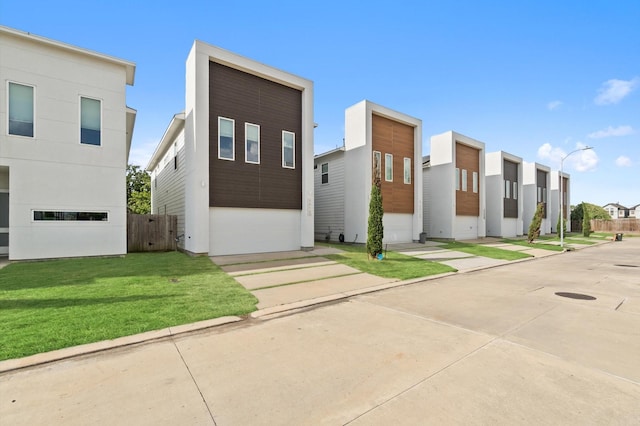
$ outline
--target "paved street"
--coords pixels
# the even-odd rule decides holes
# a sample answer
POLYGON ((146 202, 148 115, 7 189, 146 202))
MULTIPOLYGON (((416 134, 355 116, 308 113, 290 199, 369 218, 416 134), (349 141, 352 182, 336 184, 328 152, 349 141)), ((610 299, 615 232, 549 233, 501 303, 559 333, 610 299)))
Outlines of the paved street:
POLYGON ((0 425, 84 425, 88 424, 175 425, 264 425, 515 424, 640 424, 640 238, 626 238, 621 242, 609 243, 572 252, 448 276, 277 315, 267 315, 208 330, 0 374, 0 425), (573 293, 576 298, 562 297, 555 293, 573 293))

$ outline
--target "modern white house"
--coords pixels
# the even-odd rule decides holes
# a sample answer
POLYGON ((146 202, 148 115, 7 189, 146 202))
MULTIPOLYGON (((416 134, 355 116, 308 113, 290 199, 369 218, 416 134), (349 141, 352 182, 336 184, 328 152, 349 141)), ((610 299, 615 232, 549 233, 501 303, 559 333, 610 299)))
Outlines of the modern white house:
POLYGON ((566 232, 571 232, 571 220, 570 216, 571 212, 570 203, 571 198, 570 197, 570 175, 567 173, 554 170, 555 171, 551 171, 550 180, 550 193, 549 198, 550 210, 550 227, 552 233, 560 233, 557 228, 560 215, 560 204, 562 204, 563 216, 563 224, 564 222, 566 232), (561 192, 562 194, 562 203, 561 200, 561 192))
POLYGON ((485 143, 452 131, 430 137, 431 154, 423 163, 424 228, 429 238, 437 238, 461 240, 486 237, 485 143))
POLYGON ((315 157, 315 184, 316 238, 339 240, 341 233, 345 241, 355 243, 366 243, 368 232, 369 201, 375 172, 380 179, 383 207, 384 243, 409 242, 418 240, 422 231, 422 179, 421 174, 422 142, 422 124, 421 120, 366 100, 345 109, 345 146, 315 157))
POLYGON ((186 91, 184 112, 174 116, 147 167, 151 173, 153 213, 178 214, 180 249, 192 254, 223 255, 308 249, 314 247, 313 120, 313 82, 200 41, 195 41, 186 61, 186 91))
POLYGON ((486 192, 486 236, 509 238, 523 235, 523 199, 522 195, 523 181, 523 175, 522 158, 502 151, 486 153, 485 160, 486 192))
POLYGON ((126 86, 134 83, 135 63, 6 27, 0 26, 0 252, 12 260, 111 255, 121 255, 127 252, 126 169, 136 111, 126 106, 126 86))
POLYGON ((524 232, 528 233, 529 228, 535 214, 538 203, 543 203, 543 217, 540 230, 541 235, 549 234, 551 231, 551 223, 555 221, 551 217, 549 198, 550 196, 549 192, 551 176, 551 171, 549 167, 538 163, 525 161, 523 164, 523 204, 524 232))

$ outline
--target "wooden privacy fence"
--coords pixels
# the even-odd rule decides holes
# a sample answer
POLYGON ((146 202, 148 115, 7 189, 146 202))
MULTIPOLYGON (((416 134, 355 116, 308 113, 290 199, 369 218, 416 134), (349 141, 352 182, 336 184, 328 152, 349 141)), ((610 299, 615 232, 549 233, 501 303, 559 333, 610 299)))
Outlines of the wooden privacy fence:
POLYGON ((162 215, 150 214, 146 215, 128 214, 127 223, 127 252, 173 251, 177 249, 177 216, 173 215, 162 215))
POLYGON ((592 231, 597 232, 602 232, 623 233, 625 232, 636 233, 640 232, 640 219, 617 219, 606 221, 608 220, 596 219, 590 219, 591 227, 592 231))

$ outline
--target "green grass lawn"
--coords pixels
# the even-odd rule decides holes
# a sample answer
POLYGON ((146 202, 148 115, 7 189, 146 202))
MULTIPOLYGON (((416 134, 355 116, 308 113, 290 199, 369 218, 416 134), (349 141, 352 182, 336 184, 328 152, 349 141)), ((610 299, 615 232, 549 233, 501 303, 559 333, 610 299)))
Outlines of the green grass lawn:
POLYGON ((526 239, 502 239, 501 242, 532 248, 536 248, 548 250, 553 251, 564 251, 559 245, 550 244, 541 242, 528 243, 526 239))
POLYGON ((20 357, 76 345, 110 339, 187 323, 230 315, 242 315, 254 311, 257 300, 254 296, 205 257, 192 257, 176 252, 163 253, 137 253, 118 258, 69 259, 10 264, 0 271, 0 360, 20 357))
POLYGON ((491 247, 480 244, 473 244, 455 241, 447 243, 441 247, 445 249, 453 250, 468 253, 477 256, 481 256, 490 258, 510 261, 515 260, 532 257, 532 255, 516 251, 506 250, 494 247, 491 247))
POLYGON ((382 260, 369 259, 364 245, 337 244, 315 243, 319 246, 330 246, 344 251, 344 253, 328 255, 322 256, 340 263, 341 263, 370 274, 382 277, 403 280, 417 278, 449 272, 455 272, 455 269, 446 265, 417 258, 390 251, 388 252, 386 257, 382 260))

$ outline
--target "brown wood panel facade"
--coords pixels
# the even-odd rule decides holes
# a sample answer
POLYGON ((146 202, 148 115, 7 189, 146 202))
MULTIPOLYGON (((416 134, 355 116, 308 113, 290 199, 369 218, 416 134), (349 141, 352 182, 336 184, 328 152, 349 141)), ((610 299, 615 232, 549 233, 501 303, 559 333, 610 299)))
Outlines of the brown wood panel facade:
POLYGON ((460 183, 459 187, 456 191, 456 215, 465 216, 479 216, 480 212, 480 150, 456 141, 455 147, 456 159, 456 168, 459 169, 459 175, 460 183), (473 192, 473 176, 476 172, 477 180, 477 191, 473 192), (466 170, 466 186, 463 180, 463 170, 466 170))
POLYGON ((543 218, 547 218, 548 189, 547 186, 547 172, 544 171, 537 168, 536 173, 537 199, 537 203, 543 203, 544 206, 543 211, 543 218))
POLYGON ((568 178, 564 177, 560 177, 561 181, 562 193, 562 195, 563 217, 567 218, 568 206, 568 196, 567 192, 568 188, 568 178))
POLYGON ((518 187, 518 164, 507 160, 503 160, 504 189, 503 187, 504 195, 504 211, 503 216, 506 218, 518 218, 518 197, 521 195, 514 191, 514 186, 516 192, 518 187), (507 192, 507 185, 509 186, 508 193, 507 192))
POLYGON ((260 77, 210 61, 209 68, 209 134, 210 156, 209 161, 210 207, 268 208, 273 209, 302 209, 302 95, 300 91, 260 77), (235 120, 235 161, 218 159, 218 116, 235 120), (260 164, 254 164, 245 162, 245 123, 260 125, 260 164), (282 131, 294 132, 295 136, 295 169, 282 167, 282 131))
POLYGON ((372 150, 381 152, 381 190, 383 202, 384 213, 414 213, 414 158, 415 154, 414 145, 414 127, 380 116, 373 114, 372 119, 372 150), (393 178, 391 182, 385 180, 385 154, 393 154, 393 178), (410 184, 404 183, 404 158, 411 158, 410 172, 411 180, 410 184))

